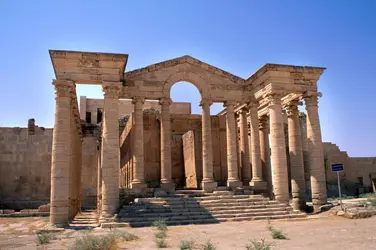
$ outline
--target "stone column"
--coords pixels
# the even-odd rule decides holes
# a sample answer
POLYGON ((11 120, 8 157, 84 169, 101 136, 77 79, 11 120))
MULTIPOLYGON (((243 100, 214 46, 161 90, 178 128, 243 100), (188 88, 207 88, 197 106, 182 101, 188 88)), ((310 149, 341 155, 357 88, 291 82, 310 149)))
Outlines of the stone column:
POLYGON ((144 181, 144 139, 143 134, 144 130, 143 121, 143 110, 144 98, 137 97, 133 99, 134 109, 134 116, 135 120, 134 127, 134 141, 133 139, 134 147, 134 158, 133 165, 134 163, 133 175, 133 179, 131 184, 131 188, 138 191, 142 191, 143 188, 146 188, 146 185, 144 181))
POLYGON ((228 176, 227 185, 232 188, 239 187, 243 186, 238 177, 237 150, 237 136, 235 116, 234 110, 234 106, 236 102, 229 101, 225 103, 226 111, 226 122, 227 156, 227 160, 228 176))
POLYGON ((277 94, 272 94, 268 97, 270 102, 269 104, 270 124, 271 146, 271 158, 273 178, 273 186, 274 196, 277 201, 289 204, 288 176, 286 148, 283 119, 282 114, 281 100, 281 96, 277 94))
POLYGON ((203 175, 203 179, 201 183, 202 189, 206 192, 212 192, 216 189, 217 185, 213 178, 214 174, 213 173, 213 162, 212 139, 211 124, 210 107, 212 102, 208 100, 203 100, 199 103, 202 108, 202 155, 203 175))
POLYGON ((121 83, 115 82, 106 82, 102 84, 102 89, 104 93, 103 121, 102 128, 102 153, 101 157, 102 175, 102 202, 101 221, 106 221, 106 218, 112 218, 116 211, 117 211, 119 199, 119 179, 120 159, 119 136, 119 112, 118 108, 119 100, 119 93, 121 89, 121 83))
POLYGON ((97 210, 99 214, 101 210, 102 191, 102 177, 101 158, 101 138, 98 138, 97 153, 98 162, 97 165, 97 210))
POLYGON ((268 192, 270 198, 273 199, 273 190, 272 175, 272 171, 270 163, 270 154, 269 133, 269 116, 265 115, 259 118, 259 131, 260 147, 260 151, 262 167, 263 176, 263 180, 265 180, 267 184, 267 188, 268 192))
POLYGON ((242 173, 242 179, 243 185, 248 185, 251 180, 251 171, 250 154, 248 136, 248 129, 247 114, 248 108, 244 108, 239 111, 240 124, 240 145, 242 173))
POLYGON ((160 125, 161 133, 160 132, 161 138, 161 187, 168 192, 174 192, 175 186, 171 178, 172 174, 171 165, 171 127, 170 110, 170 106, 172 102, 170 98, 164 98, 160 100, 161 110, 161 121, 160 125))
POLYGON ((70 152, 71 144, 70 140, 71 118, 71 90, 74 86, 73 81, 55 80, 53 82, 56 92, 55 120, 54 123, 52 149, 51 172, 51 183, 50 206, 50 223, 56 226, 66 226, 69 222, 69 180, 70 158, 70 152))
POLYGON ((252 179, 249 185, 252 186, 254 191, 258 192, 263 191, 267 189, 267 183, 263 180, 262 171, 262 167, 260 147, 259 131, 258 110, 258 102, 254 101, 255 102, 250 103, 249 108, 250 121, 251 139, 251 143, 252 165, 252 179))
POLYGON ((300 120, 300 124, 302 143, 303 154, 304 168, 305 177, 306 193, 306 198, 311 195, 310 190, 311 192, 310 183, 310 178, 308 173, 309 165, 309 161, 308 144, 307 137, 306 114, 304 113, 300 113, 299 116, 300 120))
POLYGON ((292 101, 286 106, 288 121, 288 136, 290 164, 291 174, 291 182, 292 202, 292 206, 294 210, 304 210, 306 205, 305 192, 305 184, 304 167, 302 145, 301 132, 300 127, 299 114, 297 106, 302 104, 297 101, 292 101))
POLYGON ((321 96, 321 93, 308 93, 304 96, 306 105, 307 115, 307 138, 308 142, 309 162, 309 173, 311 177, 311 181, 312 201, 315 211, 317 211, 321 205, 326 204, 327 200, 326 179, 324 162, 323 147, 321 133, 320 123, 318 111, 318 97, 321 96))

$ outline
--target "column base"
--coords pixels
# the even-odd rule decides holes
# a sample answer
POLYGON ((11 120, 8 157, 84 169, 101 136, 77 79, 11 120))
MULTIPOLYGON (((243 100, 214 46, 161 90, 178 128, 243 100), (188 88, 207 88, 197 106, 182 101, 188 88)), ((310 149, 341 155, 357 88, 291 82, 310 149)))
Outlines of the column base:
POLYGON ((203 191, 208 192, 212 192, 216 190, 217 186, 217 182, 212 181, 210 182, 201 182, 201 186, 203 191))
POLYGON ((168 193, 174 193, 175 191, 175 184, 172 182, 168 182, 170 183, 162 183, 160 184, 161 188, 167 192, 168 193))
POLYGON ((228 180, 227 182, 227 186, 231 188, 233 188, 242 187, 243 185, 241 181, 237 180, 228 180))
POLYGON ((262 181, 257 180, 257 181, 252 180, 249 182, 249 186, 251 186, 253 191, 263 191, 267 190, 267 182, 260 180, 262 181))
POLYGON ((143 190, 147 188, 147 184, 146 183, 138 182, 132 182, 131 185, 132 192, 133 191, 137 193, 139 193, 143 192, 143 190))

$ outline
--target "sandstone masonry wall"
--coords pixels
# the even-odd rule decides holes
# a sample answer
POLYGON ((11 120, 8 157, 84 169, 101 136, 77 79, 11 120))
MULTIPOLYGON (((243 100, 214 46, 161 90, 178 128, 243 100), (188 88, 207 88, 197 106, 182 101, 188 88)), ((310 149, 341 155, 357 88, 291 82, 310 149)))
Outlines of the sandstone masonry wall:
POLYGON ((47 129, 36 127, 29 135, 29 128, 0 128, 0 206, 2 207, 15 209, 36 208, 40 205, 49 203, 50 196, 50 173, 51 161, 52 139, 52 129, 47 129))

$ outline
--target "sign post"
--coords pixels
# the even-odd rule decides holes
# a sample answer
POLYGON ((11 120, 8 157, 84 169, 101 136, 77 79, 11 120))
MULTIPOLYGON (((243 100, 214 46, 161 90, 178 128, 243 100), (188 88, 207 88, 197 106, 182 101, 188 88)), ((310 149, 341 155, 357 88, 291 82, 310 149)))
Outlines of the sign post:
POLYGON ((339 173, 343 171, 344 171, 344 165, 342 163, 338 163, 336 164, 332 164, 331 166, 332 172, 336 172, 337 174, 338 185, 339 197, 340 202, 341 210, 343 210, 343 206, 342 202, 341 193, 340 178, 339 173))

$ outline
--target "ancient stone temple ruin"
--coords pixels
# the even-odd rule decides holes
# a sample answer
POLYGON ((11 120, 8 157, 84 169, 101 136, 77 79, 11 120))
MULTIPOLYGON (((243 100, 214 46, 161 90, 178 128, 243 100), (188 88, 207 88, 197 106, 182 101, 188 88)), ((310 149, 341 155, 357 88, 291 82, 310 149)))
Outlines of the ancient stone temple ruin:
POLYGON ((167 193, 172 193, 177 189, 186 186, 202 189, 206 192, 212 192, 224 186, 233 190, 246 188, 256 193, 270 193, 277 202, 289 204, 289 195, 288 161, 290 166, 292 202, 297 209, 305 202, 305 184, 304 167, 308 168, 313 204, 315 208, 326 203, 326 187, 323 146, 318 113, 318 99, 321 95, 317 88, 317 83, 325 68, 266 64, 248 78, 243 79, 191 57, 185 56, 126 72, 127 54, 93 53, 65 51, 50 51, 56 78, 53 82, 56 92, 56 103, 55 122, 53 133, 51 171, 51 224, 66 224, 76 215, 80 205, 83 130, 85 121, 92 123, 100 122, 98 169, 98 185, 101 222, 110 220, 119 208, 119 186, 141 193, 149 191, 152 182, 167 193), (201 97, 202 117, 196 117, 176 112, 170 98, 171 85, 180 81, 190 82, 198 88, 201 97), (104 94, 103 104, 94 117, 90 115, 82 103, 79 111, 76 93, 76 84, 101 84, 104 94), (298 108, 303 101, 306 107, 306 135, 308 148, 306 162, 304 158, 298 108), (184 157, 173 160, 175 147, 174 136, 176 132, 183 133, 184 157), (122 98, 133 104, 133 112, 119 123, 122 98), (179 176, 187 177, 182 181, 173 174, 174 164, 192 166, 179 176), (212 116, 209 107, 215 102, 223 103, 225 109, 220 115, 212 116), (284 111, 287 115, 289 152, 286 154, 284 111), (155 112, 143 112, 148 104, 155 112), (191 179, 190 170, 195 177, 191 179))

